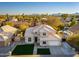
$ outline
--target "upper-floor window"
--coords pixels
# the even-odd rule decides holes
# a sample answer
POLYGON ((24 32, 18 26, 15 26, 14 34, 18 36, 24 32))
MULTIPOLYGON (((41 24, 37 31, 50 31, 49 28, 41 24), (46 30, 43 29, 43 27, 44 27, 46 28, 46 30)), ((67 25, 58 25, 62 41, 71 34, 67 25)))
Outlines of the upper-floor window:
POLYGON ((46 36, 46 33, 44 31, 43 35, 46 36))
POLYGON ((43 41, 43 44, 46 44, 46 41, 43 41))
POLYGON ((34 33, 37 34, 37 32, 34 33))

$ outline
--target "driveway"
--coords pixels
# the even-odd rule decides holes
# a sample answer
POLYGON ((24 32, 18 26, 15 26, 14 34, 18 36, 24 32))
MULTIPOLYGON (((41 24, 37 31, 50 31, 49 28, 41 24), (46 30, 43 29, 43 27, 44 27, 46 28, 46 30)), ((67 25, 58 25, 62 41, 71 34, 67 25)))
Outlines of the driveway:
MULTIPOLYGON (((60 56, 64 57, 65 56, 70 57, 76 55, 75 51, 65 42, 63 42, 61 46, 49 46, 50 51, 51 55, 48 56, 54 57, 57 56, 62 57, 60 56)), ((16 46, 17 44, 20 45, 24 44, 22 45, 27 44, 23 41, 19 42, 15 42, 11 44, 8 46, 4 47, 0 47, 0 57, 4 56, 2 57, 7 56, 11 55, 10 54, 9 52, 13 50, 16 46)), ((46 57, 46 55, 41 55, 39 55, 43 57, 44 56, 46 57)), ((34 47, 38 47, 37 45, 34 47)), ((35 52, 36 52, 36 48, 35 48, 35 52)))
POLYGON ((62 57, 66 56, 70 57, 75 55, 77 53, 65 42, 63 42, 61 46, 53 46, 49 47, 50 49, 50 51, 53 57, 54 56, 62 57))

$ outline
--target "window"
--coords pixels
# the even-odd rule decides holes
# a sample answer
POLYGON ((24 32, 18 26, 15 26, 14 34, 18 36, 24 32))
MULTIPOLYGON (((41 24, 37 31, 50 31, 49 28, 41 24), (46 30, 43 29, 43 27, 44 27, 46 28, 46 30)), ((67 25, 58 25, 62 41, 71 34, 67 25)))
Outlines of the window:
POLYGON ((31 37, 30 38, 29 36, 28 41, 31 42, 31 37))
POLYGON ((46 33, 43 33, 44 36, 46 36, 46 33))
POLYGON ((37 32, 34 33, 37 34, 37 32))
POLYGON ((43 41, 43 44, 46 44, 46 41, 43 41))

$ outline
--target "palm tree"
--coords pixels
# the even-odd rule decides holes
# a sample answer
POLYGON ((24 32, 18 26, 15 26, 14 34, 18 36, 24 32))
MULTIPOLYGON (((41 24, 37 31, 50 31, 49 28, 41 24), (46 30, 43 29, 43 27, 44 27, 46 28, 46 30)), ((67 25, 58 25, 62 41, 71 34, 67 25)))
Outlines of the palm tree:
POLYGON ((9 20, 9 16, 7 12, 6 17, 6 19, 9 20))
POLYGON ((24 14, 24 13, 21 15, 22 17, 23 22, 25 17, 24 14))

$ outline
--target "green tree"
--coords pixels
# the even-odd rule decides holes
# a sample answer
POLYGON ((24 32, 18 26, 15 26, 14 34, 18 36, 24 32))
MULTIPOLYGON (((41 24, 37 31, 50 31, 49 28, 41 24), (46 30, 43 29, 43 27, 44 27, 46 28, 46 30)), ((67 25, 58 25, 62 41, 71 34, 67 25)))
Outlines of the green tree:
POLYGON ((12 22, 6 22, 6 25, 14 26, 14 23, 12 22))
POLYGON ((64 19, 64 20, 70 15, 66 14, 63 14, 61 15, 64 19))
POLYGON ((25 24, 20 24, 19 27, 20 30, 23 31, 25 31, 28 27, 29 29, 28 23, 27 25, 25 24))
POLYGON ((58 26, 59 29, 57 30, 63 30, 64 28, 64 24, 58 26))
POLYGON ((75 34, 67 38, 67 41, 71 44, 75 46, 78 46, 79 48, 79 34, 75 34))
POLYGON ((52 16, 48 16, 50 17, 47 17, 47 22, 45 22, 56 30, 57 30, 61 29, 59 27, 64 24, 62 23, 59 17, 52 16))
POLYGON ((70 27, 76 25, 77 23, 76 19, 74 18, 73 18, 70 24, 70 27))

